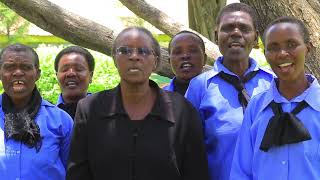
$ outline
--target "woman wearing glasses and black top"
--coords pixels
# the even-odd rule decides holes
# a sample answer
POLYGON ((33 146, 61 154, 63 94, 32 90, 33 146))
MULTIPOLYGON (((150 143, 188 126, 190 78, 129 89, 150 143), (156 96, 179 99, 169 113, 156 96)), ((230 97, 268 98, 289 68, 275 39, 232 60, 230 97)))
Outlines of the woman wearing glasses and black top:
POLYGON ((113 57, 121 79, 120 83, 116 88, 98 93, 84 99, 79 102, 75 119, 75 124, 67 175, 67 179, 78 179, 141 180, 208 180, 207 160, 203 140, 201 122, 195 109, 180 94, 167 92, 159 88, 156 83, 149 79, 150 75, 158 67, 160 56, 160 46, 149 31, 143 28, 131 27, 122 31, 115 40, 113 47, 113 57))

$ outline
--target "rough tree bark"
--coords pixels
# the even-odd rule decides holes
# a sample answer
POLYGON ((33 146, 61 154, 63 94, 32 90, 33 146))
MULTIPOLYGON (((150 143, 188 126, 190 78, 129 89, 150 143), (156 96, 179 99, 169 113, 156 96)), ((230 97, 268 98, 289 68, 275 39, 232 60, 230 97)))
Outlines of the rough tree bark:
POLYGON ((226 5, 226 0, 188 0, 188 3, 189 27, 194 30, 205 36, 207 38, 214 42, 214 37, 213 33, 215 28, 216 20, 216 18, 220 9, 226 5))
POLYGON ((304 22, 308 28, 310 32, 311 38, 311 42, 314 47, 312 51, 310 56, 306 62, 306 67, 307 71, 311 73, 320 79, 320 30, 319 32, 320 26, 320 0, 266 0, 242 0, 242 2, 246 3, 254 7, 258 13, 259 25, 259 31, 263 33, 264 30, 268 23, 269 23, 277 17, 284 16, 293 16, 298 18, 304 22))

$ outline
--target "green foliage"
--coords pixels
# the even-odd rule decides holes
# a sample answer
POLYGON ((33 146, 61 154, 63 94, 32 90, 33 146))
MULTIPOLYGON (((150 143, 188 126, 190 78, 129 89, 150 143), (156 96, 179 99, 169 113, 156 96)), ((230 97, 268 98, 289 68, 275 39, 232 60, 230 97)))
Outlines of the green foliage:
MULTIPOLYGON (((23 44, 28 45, 32 47, 36 47, 40 44, 50 44, 54 45, 69 44, 68 42, 58 37, 49 35, 48 36, 28 35, 22 35, 24 36, 16 37, 14 41, 14 42, 18 42, 23 44)), ((7 43, 12 41, 10 39, 9 37, 9 40, 7 35, 0 35, 0 47, 4 47, 9 44, 7 43)))
POLYGON ((169 43, 171 39, 171 37, 165 34, 154 34, 154 36, 158 42, 159 42, 160 46, 168 48, 169 43))
POLYGON ((1 3, 0 4, 0 34, 4 34, 7 36, 7 40, 6 44, 9 44, 13 42, 17 42, 17 38, 19 38, 21 37, 27 32, 30 25, 30 22, 27 21, 18 15, 13 11, 6 6, 1 3))

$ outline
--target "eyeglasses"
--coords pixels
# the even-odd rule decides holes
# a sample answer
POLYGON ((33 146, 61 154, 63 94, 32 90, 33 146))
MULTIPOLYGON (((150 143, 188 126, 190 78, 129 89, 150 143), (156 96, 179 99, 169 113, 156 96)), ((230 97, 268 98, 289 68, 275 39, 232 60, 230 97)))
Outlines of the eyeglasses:
POLYGON ((131 56, 135 50, 137 54, 141 56, 145 56, 144 57, 148 56, 155 53, 154 52, 154 51, 148 48, 144 47, 133 48, 126 46, 122 46, 116 49, 116 54, 120 55, 131 56))

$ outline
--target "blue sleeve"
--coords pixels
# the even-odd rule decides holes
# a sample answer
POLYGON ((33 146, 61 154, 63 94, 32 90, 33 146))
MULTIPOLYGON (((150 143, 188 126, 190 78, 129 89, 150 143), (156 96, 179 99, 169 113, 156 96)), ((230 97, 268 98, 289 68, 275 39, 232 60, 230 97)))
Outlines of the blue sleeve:
POLYGON ((67 163, 69 156, 70 146, 71 138, 72 134, 73 122, 72 118, 66 113, 64 112, 60 112, 60 116, 62 124, 62 137, 60 146, 60 150, 59 155, 66 170, 67 168, 67 163))
POLYGON ((230 179, 245 180, 249 180, 253 179, 252 170, 253 149, 253 145, 251 135, 252 118, 251 113, 255 105, 251 104, 251 101, 248 106, 244 115, 244 119, 243 122, 237 141, 232 163, 230 175, 230 179))
POLYGON ((201 100, 201 91, 205 89, 202 89, 203 85, 202 84, 201 79, 195 78, 193 79, 192 79, 185 94, 185 98, 187 98, 198 111, 200 106, 201 100))
POLYGON ((200 116, 200 118, 202 122, 203 130, 205 129, 205 118, 204 114, 200 109, 202 98, 204 91, 206 91, 206 82, 204 78, 203 80, 203 76, 199 76, 193 79, 192 79, 187 90, 185 94, 185 98, 187 98, 195 108, 198 112, 200 116))

